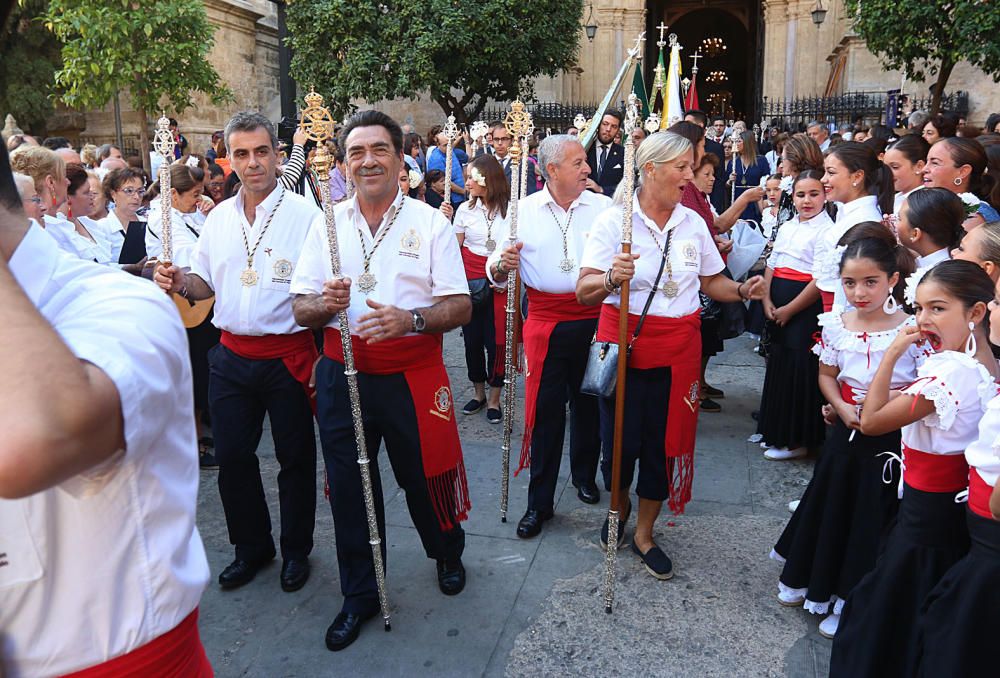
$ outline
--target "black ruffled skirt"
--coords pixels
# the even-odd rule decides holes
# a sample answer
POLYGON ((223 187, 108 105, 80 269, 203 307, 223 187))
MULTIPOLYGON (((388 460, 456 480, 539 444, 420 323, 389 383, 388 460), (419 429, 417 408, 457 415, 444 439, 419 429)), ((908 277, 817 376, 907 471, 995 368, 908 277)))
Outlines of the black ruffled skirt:
POLYGON ((969 553, 948 571, 928 597, 918 624, 920 656, 919 675, 928 677, 992 675, 997 669, 996 644, 1000 621, 1000 522, 967 511, 966 517, 971 541, 969 553))
POLYGON ((776 554, 785 560, 779 583, 781 590, 794 590, 805 595, 805 609, 816 614, 840 613, 849 593, 875 565, 880 545, 898 509, 898 476, 883 478, 883 468, 888 457, 877 456, 884 451, 899 453, 900 432, 871 437, 856 433, 853 441, 849 441, 851 430, 838 420, 825 444, 823 453, 816 464, 813 476, 796 510, 774 548, 776 554))
MULTIPOLYGON (((774 447, 810 447, 820 445, 824 440, 825 426, 820 409, 824 401, 818 386, 818 358, 811 351, 815 341, 814 337, 819 331, 818 316, 822 311, 822 301, 818 298, 812 305, 795 316, 783 328, 772 322, 768 322, 769 354, 761 400, 757 432, 761 434, 765 443, 774 447)), ((778 278, 773 278, 771 286, 771 297, 776 307, 789 303, 806 287, 807 283, 778 278)))
POLYGON ((955 492, 939 493, 923 492, 906 485, 896 520, 874 570, 868 573, 852 591, 844 608, 833 646, 830 668, 830 677, 873 678, 910 677, 915 675, 918 654, 917 619, 928 596, 946 574, 969 550, 969 537, 965 522, 965 505, 955 502, 955 492))

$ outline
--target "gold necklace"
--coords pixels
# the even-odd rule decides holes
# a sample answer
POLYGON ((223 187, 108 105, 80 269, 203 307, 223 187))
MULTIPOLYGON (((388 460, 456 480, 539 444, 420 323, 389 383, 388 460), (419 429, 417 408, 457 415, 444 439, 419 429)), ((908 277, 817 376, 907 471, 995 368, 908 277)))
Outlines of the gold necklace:
POLYGON ((373 245, 371 252, 367 251, 364 234, 360 228, 357 229, 360 241, 363 257, 363 265, 364 271, 358 278, 358 287, 364 294, 368 295, 375 289, 377 282, 375 275, 370 272, 370 265, 373 255, 392 227, 403 208, 406 196, 402 196, 399 204, 389 222, 378 235, 373 245))
POLYGON ((264 223, 252 249, 249 244, 246 230, 242 223, 240 224, 245 250, 247 254, 247 265, 240 275, 240 279, 243 286, 248 288, 256 285, 259 280, 259 275, 254 269, 253 264, 255 254, 268 228, 283 200, 285 193, 285 189, 283 188, 277 202, 264 223))

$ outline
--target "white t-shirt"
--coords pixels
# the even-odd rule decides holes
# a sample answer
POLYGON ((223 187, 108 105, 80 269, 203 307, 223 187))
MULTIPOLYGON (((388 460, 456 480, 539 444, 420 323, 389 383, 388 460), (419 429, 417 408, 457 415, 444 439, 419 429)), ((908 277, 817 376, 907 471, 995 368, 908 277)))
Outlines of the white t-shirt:
MULTIPOLYGON (((396 199, 387 211, 374 237, 357 204, 357 197, 338 203, 334 209, 342 275, 352 280, 349 320, 353 333, 360 317, 373 311, 366 303, 368 299, 405 309, 430 307, 440 297, 470 293, 453 227, 443 214, 420 201, 407 198, 398 192, 396 199), (364 273, 362 239, 365 252, 371 254, 369 272, 375 276, 376 285, 368 295, 359 288, 359 277, 364 273), (376 240, 381 243, 372 251, 376 240)), ((324 283, 333 278, 326 224, 320 220, 312 225, 291 284, 291 294, 320 294, 324 283)), ((335 316, 327 326, 339 327, 335 316)))
POLYGON ((821 211, 810 220, 802 221, 798 215, 785 222, 778 231, 771 254, 768 260, 768 267, 773 269, 782 268, 789 268, 802 273, 812 274, 814 270, 815 252, 818 241, 828 229, 833 228, 833 221, 825 211, 821 211))
MULTIPOLYGON (((520 277, 525 286, 550 294, 574 293, 586 242, 593 223, 599 214, 612 205, 612 200, 608 196, 585 190, 572 202, 568 211, 563 210, 554 200, 547 185, 540 190, 520 200, 518 204, 519 211, 517 241, 524 243, 520 253, 520 277), (566 230, 566 251, 564 252, 563 228, 566 230), (567 260, 570 265, 564 271, 560 265, 567 260)), ((493 283, 492 268, 510 242, 498 247, 488 259, 487 274, 493 283)))
POLYGON ((487 240, 492 240, 495 245, 494 251, 506 245, 509 237, 509 214, 504 216, 497 212, 492 219, 488 218, 486 208, 481 201, 477 201, 476 207, 471 207, 470 201, 464 201, 456 211, 453 226, 456 234, 464 234, 463 247, 467 248, 474 254, 481 256, 488 257, 491 253, 486 246, 487 240))
POLYGON ((32 227, 14 252, 9 267, 31 301, 77 357, 98 367, 114 382, 121 400, 126 448, 107 461, 52 488, 18 500, 0 500, 0 550, 6 562, 0 570, 0 653, 8 677, 59 675, 88 667, 134 650, 174 628, 195 609, 208 582, 209 568, 195 521, 199 472, 187 338, 173 303, 150 282, 64 254, 38 227, 32 227))
POLYGON ((988 402, 996 395, 997 385, 988 370, 974 358, 958 351, 945 351, 929 356, 918 369, 918 380, 902 391, 906 394, 921 396, 935 405, 935 412, 914 423, 902 428, 902 442, 910 448, 929 454, 950 455, 962 454, 978 437, 978 424, 984 413, 988 402))
MULTIPOLYGON (((877 332, 863 332, 846 329, 843 316, 839 311, 819 314, 819 324, 822 329, 822 341, 814 346, 813 351, 822 363, 839 368, 838 381, 851 387, 857 401, 865 395, 888 348, 902 328, 916 326, 915 317, 908 316, 894 329, 877 332)), ((895 364, 890 386, 893 390, 907 387, 916 380, 918 367, 933 352, 913 344, 895 364)))
POLYGON ((239 335, 252 336, 295 333, 304 329, 295 322, 292 311, 291 282, 310 228, 325 228, 323 214, 311 200, 285 189, 278 184, 263 202, 257 206, 253 225, 247 223, 243 207, 243 191, 218 205, 211 211, 191 256, 191 272, 201 277, 216 293, 213 324, 219 328, 239 335), (253 269, 258 275, 257 284, 247 287, 241 281, 241 275, 247 267, 247 243, 253 249, 269 216, 277 205, 278 210, 254 254, 253 269))
MULTIPOLYGON (((629 313, 639 314, 644 307, 654 283, 670 235, 670 276, 665 267, 649 310, 650 315, 662 317, 685 317, 699 309, 700 276, 712 276, 724 270, 724 263, 703 218, 692 210, 678 203, 662 231, 640 208, 638 198, 633 196, 632 219, 632 253, 641 255, 636 263, 636 275, 629 286, 629 313), (671 299, 661 292, 669 279, 678 285, 678 295, 671 299)), ((603 212, 594 220, 582 259, 581 267, 607 271, 614 256, 621 251, 623 207, 616 205, 603 212)), ((604 303, 619 307, 621 298, 619 292, 606 296, 604 303)))

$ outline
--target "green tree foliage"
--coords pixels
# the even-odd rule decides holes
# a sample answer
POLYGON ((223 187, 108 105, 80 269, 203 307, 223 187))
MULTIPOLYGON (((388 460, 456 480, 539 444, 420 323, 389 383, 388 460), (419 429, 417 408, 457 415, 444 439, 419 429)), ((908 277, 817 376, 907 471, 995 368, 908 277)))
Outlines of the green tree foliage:
POLYGON ((574 64, 578 48, 582 0, 534 0, 525 3, 508 0, 482 0, 472 3, 455 0, 422 0, 418 2, 399 2, 392 0, 296 0, 288 5, 287 20, 293 54, 291 73, 302 86, 315 86, 338 116, 354 109, 350 100, 358 98, 373 102, 394 98, 415 98, 424 92, 461 123, 478 118, 488 100, 507 101, 518 95, 530 97, 532 80, 539 75, 553 76, 574 64))
POLYGON ((0 117, 8 113, 13 114, 22 128, 37 134, 44 134, 45 123, 53 111, 53 104, 49 95, 54 85, 54 75, 61 62, 60 53, 61 45, 46 28, 40 18, 44 15, 48 4, 46 0, 23 0, 12 8, 10 17, 0 32, 0 117))
POLYGON ((63 66, 55 75, 60 99, 69 106, 79 108, 105 106, 118 91, 129 93, 133 106, 141 117, 140 140, 143 148, 149 150, 148 119, 150 113, 158 113, 166 100, 171 109, 179 113, 193 105, 192 94, 199 91, 208 94, 215 105, 231 100, 232 95, 207 59, 214 32, 207 19, 204 3, 196 0, 49 0, 49 9, 45 19, 49 28, 63 44, 62 52, 63 66))
POLYGON ((1000 82, 1000 7, 996 0, 919 0, 911 2, 896 0, 845 0, 846 15, 855 17, 853 27, 886 67, 903 71, 908 79, 924 82, 933 78, 932 113, 937 113, 945 87, 955 65, 966 60, 993 77, 994 81, 1000 82))

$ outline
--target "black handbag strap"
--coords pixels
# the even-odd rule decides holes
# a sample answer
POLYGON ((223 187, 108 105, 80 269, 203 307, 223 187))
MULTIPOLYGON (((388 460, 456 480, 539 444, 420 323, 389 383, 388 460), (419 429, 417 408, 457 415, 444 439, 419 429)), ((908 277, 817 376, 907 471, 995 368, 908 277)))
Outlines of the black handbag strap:
POLYGON ((670 251, 670 246, 674 228, 668 231, 666 244, 663 251, 658 272, 639 319, 631 340, 628 345, 627 350, 629 353, 641 330, 662 276, 665 266, 667 256, 670 251))

